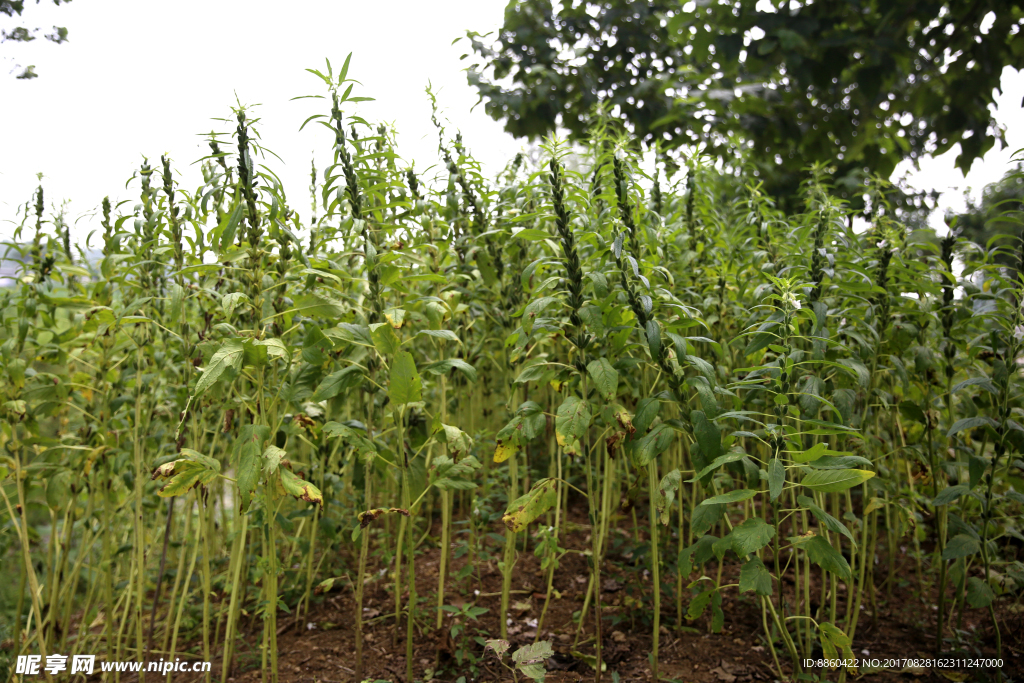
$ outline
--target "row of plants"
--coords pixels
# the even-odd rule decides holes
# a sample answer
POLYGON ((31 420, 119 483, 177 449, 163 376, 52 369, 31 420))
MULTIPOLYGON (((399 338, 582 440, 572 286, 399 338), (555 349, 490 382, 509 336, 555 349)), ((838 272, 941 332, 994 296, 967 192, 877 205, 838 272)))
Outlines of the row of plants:
MULTIPOLYGON (((802 668, 806 658, 852 659, 860 621, 898 591, 898 558, 906 556, 916 600, 936 606, 935 651, 966 647, 964 616, 981 609, 996 658, 1006 657, 1002 605, 1019 605, 1024 572, 1020 559, 1023 473, 1019 358, 1022 344, 1021 269, 998 266, 1002 251, 903 227, 887 204, 884 181, 868 185, 871 210, 863 227, 830 192, 829 167, 812 167, 799 214, 783 215, 740 162, 732 172, 658 153, 644 156, 611 119, 599 117, 585 146, 548 141, 536 166, 521 155, 489 177, 435 110, 440 163, 420 173, 398 154, 393 130, 355 117, 348 60, 339 72, 310 70, 327 88, 318 112, 305 121, 334 154, 301 201, 287 194, 267 161, 250 109, 236 108, 231 132, 211 134, 200 188, 185 190, 167 158, 134 174, 138 202, 104 203, 97 219, 102 255, 76 250, 63 214, 47 214, 42 186, 26 206, 5 249, 23 263, 16 282, 1 290, 0 557, 16 579, 0 589, 0 622, 8 626, 11 654, 100 653, 110 661, 190 653, 218 663, 206 681, 248 663, 276 683, 281 626, 300 625, 330 590, 352 595, 356 681, 364 678, 365 587, 388 581, 407 681, 423 678, 413 648, 432 629, 461 629, 484 608, 453 605, 481 591, 480 565, 497 555, 502 578, 497 637, 488 644, 515 674, 542 680, 550 648, 540 641, 558 566, 568 552, 584 554, 589 572, 573 649, 601 681, 608 624, 622 624, 622 608, 602 600, 603 572, 633 570, 632 622, 646 631, 652 680, 658 680, 660 633, 698 623, 717 634, 727 623, 722 596, 741 596, 761 617, 764 643, 780 678, 832 675, 802 668), (539 557, 545 597, 535 640, 510 656, 510 603, 525 553, 539 557), (419 595, 416 557, 436 547, 439 569, 433 594, 419 595), (585 531, 584 546, 572 547, 570 530, 585 531)), ((482 644, 430 672, 451 679, 477 671, 482 644)))

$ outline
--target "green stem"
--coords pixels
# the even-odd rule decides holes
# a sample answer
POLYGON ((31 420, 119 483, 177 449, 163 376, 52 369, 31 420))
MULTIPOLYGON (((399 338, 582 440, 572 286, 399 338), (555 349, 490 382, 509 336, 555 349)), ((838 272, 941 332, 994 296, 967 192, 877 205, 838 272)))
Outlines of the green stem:
POLYGON ((659 679, 658 666, 658 656, 660 633, 660 600, 661 596, 660 575, 660 564, 658 534, 658 521, 656 505, 656 493, 658 489, 658 476, 656 459, 652 459, 647 465, 649 490, 650 544, 650 551, 652 575, 654 608, 652 636, 651 664, 652 670, 652 682, 657 683, 659 679))

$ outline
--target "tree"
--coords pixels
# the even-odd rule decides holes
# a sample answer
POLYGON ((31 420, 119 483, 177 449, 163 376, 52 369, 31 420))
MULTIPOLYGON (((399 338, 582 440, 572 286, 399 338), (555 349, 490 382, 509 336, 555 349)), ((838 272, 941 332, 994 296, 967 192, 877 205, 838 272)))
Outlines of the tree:
MULTIPOLYGON (((31 30, 23 26, 18 26, 9 30, 0 28, 0 43, 7 42, 28 42, 36 39, 40 29, 38 28, 31 30)), ((21 16, 24 10, 25 0, 0 0, 0 13, 10 18, 21 16)), ((52 26, 52 32, 44 35, 45 39, 58 44, 67 42, 68 30, 64 27, 52 26)), ((22 71, 16 78, 25 80, 38 77, 34 65, 25 66, 22 71)), ((72 0, 53 0, 54 4, 59 6, 62 2, 66 4, 72 0)), ((16 64, 15 69, 23 68, 16 64)), ((37 5, 42 0, 36 0, 37 5)))
POLYGON ((1008 249, 998 257, 1002 265, 1013 265, 1015 260, 1014 254, 1024 223, 1021 219, 1024 208, 1024 164, 1019 164, 1004 175, 1002 179, 985 187, 979 203, 967 197, 967 211, 951 216, 956 220, 950 221, 955 229, 960 230, 963 236, 985 248, 993 237, 999 237, 999 243, 1008 249))
POLYGON ((497 36, 467 32, 477 62, 468 69, 469 82, 477 88, 485 110, 515 136, 538 136, 562 127, 578 138, 585 135, 597 104, 604 101, 644 141, 670 149, 695 144, 728 160, 738 139, 746 146, 769 191, 779 197, 793 196, 810 162, 835 163, 837 188, 856 195, 869 172, 889 177, 900 160, 942 153, 959 143, 957 166, 965 171, 1003 136, 989 110, 1004 67, 1024 68, 1024 0, 820 0, 704 0, 681 3, 664 0, 567 0, 556 9, 549 0, 512 0, 497 36))

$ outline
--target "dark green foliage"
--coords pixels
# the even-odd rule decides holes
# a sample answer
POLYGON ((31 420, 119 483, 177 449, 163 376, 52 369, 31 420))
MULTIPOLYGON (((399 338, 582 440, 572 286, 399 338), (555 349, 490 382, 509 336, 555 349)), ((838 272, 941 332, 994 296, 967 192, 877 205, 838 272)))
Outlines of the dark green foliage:
POLYGON ((518 0, 508 5, 503 26, 495 36, 468 35, 477 62, 469 72, 469 82, 478 89, 486 111, 517 136, 537 137, 562 127, 581 139, 593 123, 598 105, 615 115, 639 140, 670 147, 701 143, 729 162, 735 157, 728 139, 735 134, 750 143, 750 157, 773 196, 792 197, 810 162, 834 163, 836 189, 846 194, 861 186, 866 172, 889 176, 899 161, 962 146, 956 165, 966 171, 1001 137, 989 110, 1004 67, 1024 67, 1021 2, 949 0, 849 3, 773 3, 770 11, 755 0, 706 3, 622 0, 593 0, 560 4, 557 13, 549 0, 518 0))

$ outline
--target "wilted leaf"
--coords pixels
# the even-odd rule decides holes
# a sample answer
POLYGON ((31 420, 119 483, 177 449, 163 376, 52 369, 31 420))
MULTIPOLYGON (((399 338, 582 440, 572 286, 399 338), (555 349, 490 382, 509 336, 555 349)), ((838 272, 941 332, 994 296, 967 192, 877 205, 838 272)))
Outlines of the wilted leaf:
POLYGON ((323 508, 323 497, 319 489, 309 482, 305 481, 286 468, 278 468, 281 483, 286 493, 298 499, 313 503, 323 508))

